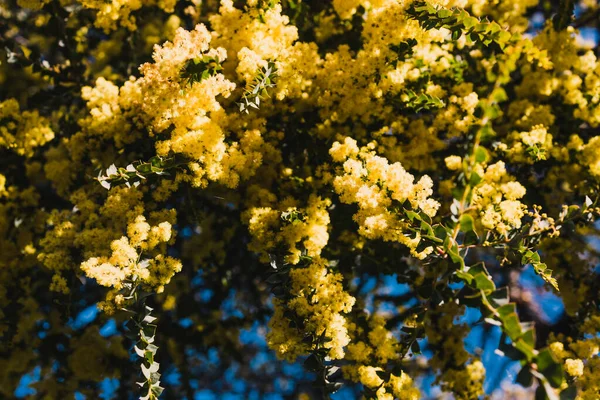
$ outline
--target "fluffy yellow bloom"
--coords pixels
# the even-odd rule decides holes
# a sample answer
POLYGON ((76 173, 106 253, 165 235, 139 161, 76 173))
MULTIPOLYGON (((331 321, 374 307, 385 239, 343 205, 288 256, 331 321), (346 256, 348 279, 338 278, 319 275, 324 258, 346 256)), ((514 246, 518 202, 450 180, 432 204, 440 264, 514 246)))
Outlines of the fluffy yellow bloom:
POLYGON ((565 360, 564 365, 566 371, 570 376, 574 377, 578 377, 584 374, 584 365, 581 359, 571 359, 569 358, 565 360))
POLYGON ((38 10, 42 8, 45 4, 49 2, 49 0, 18 0, 17 3, 20 7, 27 8, 34 10, 38 10))
POLYGON ((56 274, 52 276, 52 281, 49 287, 51 291, 59 292, 64 294, 68 294, 70 291, 67 282, 65 278, 57 274, 56 274))
POLYGON ((172 12, 175 5, 175 0, 116 0, 107 3, 101 0, 82 0, 82 6, 96 11, 96 19, 94 23, 95 26, 102 29, 107 33, 117 28, 118 23, 132 31, 136 29, 136 19, 131 13, 145 6, 157 5, 166 12, 172 12))
MULTIPOLYGON (((355 298, 349 295, 342 286, 342 275, 328 271, 327 260, 317 257, 306 267, 293 268, 290 272, 292 299, 285 305, 304 320, 304 334, 309 333, 315 337, 319 337, 324 334, 328 340, 324 345, 331 359, 342 359, 345 353, 344 349, 350 342, 344 315, 350 312, 355 302, 355 298)), ((276 311, 269 325, 271 330, 267 336, 269 347, 277 351, 278 356, 292 360, 309 349, 305 346, 298 346, 304 336, 301 332, 289 327, 289 323, 282 321, 284 304, 276 303, 276 311)))
POLYGON ((546 125, 533 125, 530 130, 518 133, 514 133, 508 138, 512 142, 503 149, 514 162, 521 162, 532 163, 540 160, 544 160, 548 158, 548 154, 552 153, 554 149, 553 144, 553 139, 552 135, 548 133, 546 125))
POLYGON ((121 88, 101 77, 96 80, 94 87, 85 86, 82 90, 82 98, 87 102, 86 104, 90 114, 78 122, 87 137, 91 137, 98 136, 114 140, 116 145, 119 147, 132 142, 139 138, 139 133, 132 131, 133 125, 132 121, 135 111, 131 109, 131 103, 139 101, 140 92, 136 87, 134 90, 132 82, 128 82, 121 88))
POLYGON ((43 146, 54 138, 54 133, 50 127, 47 119, 39 115, 38 110, 28 111, 21 111, 18 102, 14 99, 8 99, 0 104, 0 120, 2 120, 0 127, 0 148, 7 148, 20 155, 27 157, 33 157, 37 147, 43 146))
POLYGON ((521 227, 521 220, 525 213, 525 206, 518 200, 525 195, 525 188, 518 182, 511 180, 511 176, 507 174, 504 162, 500 161, 487 167, 483 176, 483 181, 476 186, 473 191, 472 204, 480 213, 482 226, 489 230, 494 230, 503 235, 507 234, 509 230, 521 227))
POLYGON ((286 261, 293 264, 298 263, 303 249, 309 257, 318 256, 329 240, 328 226, 330 219, 326 208, 331 204, 330 200, 311 195, 308 200, 306 207, 287 207, 281 206, 280 210, 270 207, 254 207, 246 211, 244 215, 253 239, 248 248, 263 254, 263 259, 268 260, 267 252, 272 249, 278 244, 284 244, 287 251, 286 261))
MULTIPOLYGON (((118 290, 127 282, 138 282, 160 293, 164 290, 164 285, 170 282, 172 276, 183 269, 180 261, 171 257, 164 256, 160 251, 156 253, 156 248, 169 242, 171 238, 171 223, 164 221, 153 227, 147 223, 144 215, 138 215, 127 227, 128 236, 124 236, 110 243, 111 255, 107 257, 92 257, 82 263, 80 268, 87 276, 96 280, 98 284, 118 290)), ((106 299, 117 302, 116 294, 113 290, 106 299)), ((109 300, 103 307, 107 310, 112 310, 112 306, 109 300)))
POLYGON ((476 398, 484 393, 483 388, 483 382, 485 378, 485 369, 480 360, 474 361, 463 369, 450 369, 444 372, 444 378, 445 382, 444 387, 453 391, 457 399, 466 400, 476 398))
POLYGON ((361 383, 368 387, 373 388, 379 387, 384 381, 377 375, 377 371, 381 371, 381 368, 376 368, 368 366, 361 366, 358 370, 359 375, 361 383))
POLYGON ((270 349, 274 351, 279 358, 294 362, 298 356, 305 354, 309 350, 307 345, 303 343, 301 334, 291 327, 288 319, 284 317, 285 306, 275 299, 274 304, 274 312, 269 322, 269 327, 270 331, 267 335, 267 343, 270 349))
POLYGON ((418 389, 413 386, 413 381, 408 374, 403 372, 399 377, 392 374, 389 381, 392 393, 394 394, 395 398, 410 400, 416 400, 420 398, 420 394, 418 389))
POLYGON ((462 166, 462 158, 459 156, 449 156, 444 159, 446 166, 449 170, 458 170, 463 167, 462 166))
POLYGON ((0 195, 6 195, 6 176, 1 174, 0 175, 0 195))
POLYGON ((600 137, 597 136, 590 139, 589 142, 582 147, 581 157, 583 162, 589 169, 590 173, 597 177, 600 176, 600 137))
POLYGON ((93 257, 81 264, 81 270, 89 276, 95 279, 100 285, 110 287, 121 288, 122 282, 126 276, 125 272, 120 268, 113 265, 107 262, 103 263, 97 258, 93 257))
POLYGON ((340 173, 334 178, 333 183, 334 190, 339 194, 342 202, 350 204, 354 203, 358 204, 358 211, 354 216, 354 220, 359 224, 359 233, 370 239, 382 239, 386 241, 396 241, 409 247, 414 255, 422 258, 431 252, 431 247, 418 254, 415 249, 419 242, 419 238, 411 239, 404 235, 404 230, 408 226, 408 222, 395 212, 391 210, 392 200, 401 203, 408 200, 413 208, 421 211, 430 216, 434 216, 439 208, 439 203, 431 198, 433 182, 428 176, 424 176, 415 183, 413 175, 409 174, 398 162, 391 164, 383 157, 378 156, 366 146, 357 151, 356 142, 352 139, 345 139, 344 143, 335 142, 330 149, 330 154, 335 161, 343 162, 340 173))

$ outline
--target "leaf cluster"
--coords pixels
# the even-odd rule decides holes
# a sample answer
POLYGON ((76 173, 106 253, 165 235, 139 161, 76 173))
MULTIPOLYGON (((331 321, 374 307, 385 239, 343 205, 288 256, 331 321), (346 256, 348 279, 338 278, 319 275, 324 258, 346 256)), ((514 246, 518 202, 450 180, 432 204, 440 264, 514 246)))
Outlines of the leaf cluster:
POLYGON ((258 70, 255 77, 243 93, 241 101, 238 103, 239 107, 239 111, 248 114, 251 108, 257 109, 258 110, 262 99, 271 97, 267 91, 275 86, 277 75, 277 70, 276 65, 273 61, 269 61, 266 66, 258 70))
POLYGON ((418 1, 411 4, 407 11, 408 15, 419 22, 426 29, 434 29, 446 28, 451 31, 453 41, 457 40, 464 34, 470 43, 477 43, 487 47, 494 48, 501 51, 513 41, 513 35, 494 21, 482 20, 472 16, 463 9, 449 9, 441 7, 437 7, 425 2, 418 1))

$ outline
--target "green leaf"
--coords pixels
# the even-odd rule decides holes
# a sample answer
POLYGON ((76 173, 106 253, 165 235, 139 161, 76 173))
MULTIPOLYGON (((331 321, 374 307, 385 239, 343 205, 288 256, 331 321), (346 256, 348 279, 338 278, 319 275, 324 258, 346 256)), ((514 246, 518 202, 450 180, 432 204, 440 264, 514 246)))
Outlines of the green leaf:
POLYGON ((476 163, 483 163, 488 161, 489 160, 489 156, 488 152, 484 147, 480 146, 479 146, 475 149, 474 154, 476 163))
POLYGON ((482 273, 477 273, 473 275, 475 283, 476 288, 477 288, 483 291, 486 295, 491 293, 496 289, 495 285, 493 281, 489 276, 482 273))
POLYGON ((575 386, 569 386, 568 388, 561 391, 559 396, 560 400, 575 400, 577 397, 577 387, 575 386))
POLYGON ((496 34, 502 30, 501 26, 494 22, 493 22, 489 24, 486 30, 487 30, 487 32, 492 34, 496 34))
POLYGON ((470 286, 473 281, 474 277, 469 273, 464 271, 458 270, 456 271, 455 272, 456 276, 467 283, 470 286))
POLYGON ((213 57, 205 55, 204 56, 191 59, 186 62, 180 74, 182 79, 186 85, 190 86, 217 74, 223 69, 220 64, 218 57, 213 57))
MULTIPOLYGON (((488 123, 480 128, 479 134, 482 142, 486 142, 495 137, 497 135, 496 134, 491 125, 491 124, 488 123)), ((483 110, 485 111, 486 110, 492 107, 487 107, 483 110)))
POLYGON ((422 232, 424 231, 426 235, 430 236, 434 236, 435 234, 431 225, 424 221, 421 221, 421 225, 420 228, 422 232))
POLYGON ((498 350, 502 351, 506 357, 510 358, 513 360, 523 360, 523 353, 518 350, 514 347, 513 343, 506 343, 507 334, 503 332, 498 346, 498 350))
POLYGON ((437 237, 428 235, 421 235, 421 238, 434 243, 439 244, 443 243, 443 240, 437 237))
POLYGON ((538 367, 538 370, 549 382, 554 388, 560 387, 564 379, 562 368, 560 363, 556 360, 551 352, 547 347, 539 352, 536 358, 536 363, 538 367))
POLYGON ((523 353, 526 357, 528 361, 530 361, 534 358, 535 354, 534 352, 534 348, 527 343, 524 339, 520 338, 514 342, 514 347, 523 353))
POLYGON ((154 363, 154 354, 150 351, 145 351, 144 356, 147 363, 151 365, 154 363))
POLYGON ((500 307, 496 310, 500 315, 500 317, 504 330, 511 340, 515 341, 522 334, 520 322, 517 314, 516 313, 516 306, 513 302, 508 304, 500 307))
POLYGON ((576 205, 572 205, 568 207, 566 215, 567 218, 571 217, 577 213, 580 209, 580 207, 576 205))
POLYGON ((162 393, 164 390, 164 388, 158 385, 153 385, 151 388, 153 394, 157 397, 159 397, 162 393))
POLYGON ((463 25, 466 29, 470 29, 479 23, 479 21, 478 19, 474 17, 469 16, 463 19, 462 20, 463 25))
POLYGON ((415 212, 411 210, 406 210, 405 208, 405 213, 406 215, 412 223, 415 219, 419 220, 421 219, 418 213, 415 212))
POLYGON ((514 303, 510 303, 505 305, 498 308, 497 311, 499 314, 501 319, 502 319, 511 315, 512 314, 516 313, 516 306, 514 303))
POLYGON ((499 33, 498 31, 498 36, 496 40, 499 44, 505 44, 510 40, 512 36, 510 32, 502 30, 499 33))
POLYGON ((484 262, 479 262, 473 265, 469 268, 469 272, 472 274, 478 273, 482 273, 486 275, 490 275, 488 271, 485 266, 484 262))
POLYGON ((469 185, 473 187, 478 185, 481 181, 482 183, 483 178, 475 172, 471 172, 469 180, 469 185))
POLYGON ((437 16, 440 18, 447 18, 452 16, 453 14, 453 12, 449 10, 445 9, 442 8, 437 11, 437 16))
MULTIPOLYGON (((503 87, 498 87, 493 90, 491 95, 490 96, 494 102, 499 103, 508 100, 508 96, 505 91, 503 87)), ((510 35, 507 31, 502 33, 507 33, 510 37, 510 35)))
POLYGON ((471 215, 465 214, 463 214, 460 219, 460 230, 463 232, 469 232, 474 230, 474 221, 471 215))
POLYGON ((439 224, 435 226, 434 227, 435 236, 443 241, 447 238, 448 234, 448 232, 446 228, 443 225, 439 224))
POLYGON ((450 240, 450 237, 447 237, 444 243, 444 248, 446 252, 452 261, 453 262, 457 264, 460 264, 462 270, 465 266, 464 260, 460 255, 458 251, 458 247, 456 243, 456 242, 450 240))
POLYGON ((535 263, 537 264, 533 264, 534 269, 538 275, 539 275, 556 290, 559 291, 559 288, 558 283, 556 279, 552 277, 552 270, 547 268, 547 265, 544 263, 535 263))

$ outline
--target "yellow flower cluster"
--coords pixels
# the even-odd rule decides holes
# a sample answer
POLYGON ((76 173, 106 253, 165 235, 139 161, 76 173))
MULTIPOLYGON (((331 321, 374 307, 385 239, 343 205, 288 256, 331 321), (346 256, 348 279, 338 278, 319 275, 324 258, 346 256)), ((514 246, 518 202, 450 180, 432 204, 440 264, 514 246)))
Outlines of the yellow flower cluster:
MULTIPOLYGON (((588 167, 591 174, 597 177, 600 177, 600 137, 596 136, 591 138, 587 144, 581 146, 577 146, 581 153, 581 157, 582 163, 588 167)), ((581 142, 581 138, 577 141, 581 142)))
MULTIPOLYGON (((265 142, 259 129, 248 127, 237 128, 236 119, 227 115, 217 97, 228 98, 236 86, 221 73, 215 73, 198 81, 189 81, 185 76, 189 61, 206 57, 218 63, 227 60, 227 52, 222 48, 210 48, 211 34, 203 25, 198 25, 193 31, 178 29, 173 40, 155 48, 153 56, 154 62, 144 64, 140 68, 143 77, 127 82, 120 88, 102 78, 98 79, 95 87, 85 87, 81 95, 86 101, 91 114, 80 121, 85 137, 96 136, 113 139, 118 147, 136 140, 142 127, 150 131, 150 136, 157 136, 156 150, 158 155, 165 157, 180 153, 189 159, 189 173, 179 173, 176 179, 188 181, 195 186, 205 187, 209 181, 216 181, 231 188, 236 187, 241 179, 246 179, 252 176, 265 158, 278 156, 274 145, 265 142), (229 129, 235 129, 238 140, 228 135, 229 129)), ((82 153, 71 149, 71 153, 82 153)))
POLYGON ((278 358, 286 360, 293 363, 299 356, 307 354, 309 350, 309 346, 303 342, 303 338, 301 334, 298 330, 290 326, 290 321, 285 314, 286 309, 285 304, 276 299, 273 301, 274 307, 274 311, 269 322, 269 331, 267 334, 267 344, 276 354, 278 358))
POLYGON ((508 155, 513 162, 533 163, 537 161, 546 159, 548 154, 552 151, 553 147, 552 136, 544 125, 533 125, 529 131, 519 132, 514 132, 509 139, 509 144, 502 143, 499 147, 508 155))
POLYGON ((552 353, 562 364, 565 371, 574 381, 579 390, 577 399, 588 400, 596 398, 600 388, 600 362, 598 358, 600 351, 600 340, 595 336, 597 331, 600 326, 600 317, 596 314, 585 320, 581 326, 582 331, 591 337, 585 339, 575 340, 569 337, 551 335, 549 348, 552 353))
POLYGON ((246 86, 251 83, 257 72, 271 61, 275 62, 277 73, 277 84, 274 90, 275 97, 280 100, 286 97, 297 98, 302 98, 307 96, 306 92, 312 84, 311 77, 315 75, 319 64, 319 58, 316 46, 305 43, 294 43, 298 38, 298 31, 296 27, 289 24, 289 18, 283 14, 281 4, 275 4, 265 10, 254 6, 247 12, 234 7, 232 0, 225 0, 221 2, 218 14, 211 15, 210 19, 211 27, 215 32, 213 45, 227 48, 229 60, 223 64, 227 72, 234 72, 240 82, 245 82, 246 86))
POLYGON ((53 139, 55 135, 49 124, 49 120, 39 115, 38 110, 28 111, 21 111, 17 100, 13 99, 9 99, 0 103, 0 120, 2 123, 0 126, 0 148, 7 148, 20 155, 26 157, 32 157, 36 148, 44 145, 53 139))
POLYGON ((206 187, 208 180, 217 181, 231 188, 238 186, 240 178, 249 178, 261 164, 264 156, 275 151, 272 145, 265 144, 259 129, 244 129, 239 134, 240 140, 226 144, 226 134, 230 119, 217 99, 220 95, 227 99, 236 85, 219 72, 190 86, 181 76, 187 61, 200 57, 209 57, 222 62, 227 58, 227 54, 223 48, 210 48, 211 34, 203 25, 198 25, 194 31, 177 30, 174 40, 156 48, 153 57, 155 62, 144 64, 140 69, 143 75, 136 83, 140 88, 142 95, 141 111, 143 119, 152 132, 158 136, 157 154, 165 156, 175 153, 182 154, 192 160, 189 165, 192 175, 184 178, 196 186, 206 187), (169 134, 161 133, 168 130, 169 134))
POLYGON ((391 373, 389 380, 384 385, 384 381, 376 373, 384 369, 367 366, 360 366, 358 369, 358 381, 366 387, 373 390, 376 390, 375 395, 378 400, 390 400, 397 399, 416 400, 420 398, 420 394, 418 390, 412 386, 413 382, 411 378, 404 371, 399 377, 391 373))
POLYGON ((510 123, 522 130, 530 130, 537 125, 542 125, 548 127, 553 126, 556 119, 550 106, 543 104, 539 104, 533 103, 529 100, 525 99, 521 99, 510 103, 507 114, 510 119, 510 123))
POLYGON ((38 10, 42 8, 46 3, 50 2, 50 0, 18 0, 17 3, 20 7, 27 8, 33 10, 38 10))
POLYGON ((456 368, 465 364, 469 360, 469 355, 462 345, 464 338, 468 331, 466 325, 456 323, 456 319, 464 312, 465 307, 453 302, 448 302, 440 306, 429 314, 427 319, 424 323, 425 332, 429 342, 433 346, 441 346, 429 362, 430 366, 444 371, 451 367, 456 368))
POLYGON ((289 273, 291 282, 290 299, 286 305, 275 301, 275 312, 269 324, 271 330, 267 336, 267 341, 270 348, 276 351, 279 357, 291 360, 311 349, 301 343, 304 336, 309 334, 316 338, 323 336, 327 339, 323 346, 328 350, 328 354, 331 359, 344 359, 344 349, 350 342, 345 314, 350 312, 355 302, 355 298, 349 295, 344 289, 342 283, 342 275, 334 272, 329 269, 327 260, 316 256, 306 268, 293 268, 289 273), (285 307, 294 312, 302 322, 304 328, 300 329, 290 328, 288 319, 283 316, 285 307))
MULTIPOLYGON (((81 0, 75 8, 71 1, 19 0, 0 5, 0 15, 7 20, 7 49, 0 58, 0 123, 0 165, 7 168, 0 173, 0 320, 0 333, 23 349, 39 338, 35 322, 47 319, 58 333, 59 322, 36 302, 43 284, 53 296, 80 295, 74 285, 91 280, 110 290, 100 307, 109 312, 125 306, 133 286, 159 293, 163 311, 183 311, 193 288, 180 271, 183 262, 207 284, 222 282, 225 289, 214 296, 211 305, 271 260, 284 261, 275 275, 289 277, 276 299, 267 339, 269 347, 287 361, 316 351, 343 368, 344 377, 383 399, 417 399, 420 370, 394 375, 388 369, 410 358, 404 335, 387 325, 376 299, 372 313, 348 281, 395 273, 421 304, 432 287, 443 302, 428 301, 424 313, 401 321, 423 333, 433 354, 425 360, 444 390, 461 400, 483 396, 484 365, 463 348, 469 326, 456 322, 464 310, 463 297, 453 295, 457 266, 480 257, 492 271, 500 267, 493 258, 501 244, 513 261, 513 232, 531 251, 540 250, 560 285, 567 315, 585 317, 576 339, 559 337, 550 347, 563 367, 568 384, 577 386, 582 399, 597 398, 600 375, 598 318, 589 308, 589 297, 595 293, 586 240, 573 241, 596 233, 575 224, 575 231, 561 237, 554 209, 573 214, 581 222, 578 205, 600 177, 600 64, 595 53, 578 43, 576 28, 557 29, 548 21, 540 33, 524 35, 537 0, 429 0, 438 16, 421 22, 411 15, 415 2, 391 0, 334 0, 327 2, 260 0, 193 0, 185 4, 170 0, 81 0), (64 37, 43 37, 46 24, 55 25, 64 37), (476 30, 451 28, 451 14, 476 30), (256 104, 248 113, 239 112, 250 95, 256 104), (173 226, 181 227, 183 240, 175 243, 173 226), (28 316, 21 318, 8 311, 16 307, 28 316), (107 188, 103 173, 116 177, 107 188), (535 196, 545 209, 526 202, 535 196), (510 33, 507 46, 498 38, 510 33)), ((238 339, 238 326, 220 323, 224 313, 215 310, 193 319, 205 344, 228 347, 238 339)), ((66 362, 84 379, 95 380, 109 368, 84 365, 85 353, 77 348, 66 362)), ((15 359, 35 364, 37 347, 0 364, 15 377, 28 373, 15 359)), ((75 347, 97 346, 99 336, 92 331, 72 341, 75 347)), ((0 377, 0 397, 14 394, 14 379, 0 377)), ((170 343, 170 358, 184 363, 178 343, 170 343)), ((400 297, 392 318, 399 319, 407 304, 400 297)), ((267 286, 259 278, 246 282, 260 293, 267 286)), ((92 355, 98 358, 108 352, 96 347, 92 355)), ((489 289, 469 301, 484 301, 489 289)), ((269 302, 261 293, 256 304, 269 302)))
POLYGON ((126 82, 124 86, 120 88, 111 82, 101 77, 96 80, 94 87, 85 86, 82 90, 82 96, 90 113, 78 121, 86 136, 87 141, 96 136, 106 139, 112 139, 119 148, 138 139, 139 135, 131 122, 135 115, 132 109, 133 104, 140 101, 139 89, 130 82, 126 82))
MULTIPOLYGON (((96 279, 100 285, 115 288, 108 296, 109 300, 114 298, 124 281, 131 281, 134 275, 148 288, 160 291, 176 272, 181 269, 181 265, 177 260, 165 256, 166 244, 173 242, 171 227, 175 219, 175 212, 166 210, 150 211, 148 223, 143 215, 145 210, 142 201, 142 193, 134 188, 116 187, 111 190, 101 206, 96 204, 93 197, 81 190, 73 193, 71 200, 75 206, 73 210, 54 211, 45 216, 44 222, 50 227, 45 235, 39 242, 39 249, 36 254, 38 260, 47 268, 54 273, 49 289, 65 293, 69 291, 65 276, 80 271, 80 264, 70 255, 73 248, 79 249, 86 260, 81 266, 81 270, 91 278, 96 279)), ((104 305, 109 309, 113 303, 109 302, 104 305)))
POLYGON ((481 225, 486 229, 495 231, 502 235, 506 235, 510 230, 521 227, 521 219, 525 214, 526 206, 519 201, 525 194, 526 190, 519 182, 512 179, 506 171, 505 162, 499 161, 496 163, 488 166, 482 174, 483 181, 474 188, 472 198, 471 204, 480 214, 481 225))
POLYGON ((431 198, 433 181, 426 175, 415 183, 414 176, 407 172, 398 161, 390 165, 385 157, 376 156, 373 145, 359 148, 354 138, 346 137, 343 143, 335 142, 330 149, 330 154, 334 162, 342 164, 340 174, 335 177, 333 181, 334 190, 340 195, 340 200, 344 203, 358 205, 358 211, 353 217, 359 226, 359 233, 367 238, 399 242, 409 247, 413 255, 419 258, 423 258, 433 250, 430 246, 418 254, 415 250, 421 238, 412 239, 407 236, 409 223, 405 217, 394 211, 393 202, 401 206, 407 200, 413 209, 422 211, 433 218, 440 204, 431 198))
POLYGON ((137 28, 136 19, 131 13, 138 10, 143 7, 156 6, 168 13, 172 13, 177 0, 116 0, 108 2, 101 0, 82 0, 81 3, 83 7, 96 11, 96 18, 94 22, 95 26, 102 29, 107 33, 113 30, 117 29, 118 24, 132 31, 137 28))
POLYGON ((577 31, 572 26, 559 32, 554 30, 551 23, 548 23, 543 31, 533 39, 533 43, 540 49, 547 52, 551 61, 553 71, 534 71, 527 68, 523 69, 527 77, 523 82, 518 90, 520 94, 534 95, 546 98, 554 94, 560 95, 566 104, 575 106, 573 116, 582 120, 594 127, 600 126, 600 64, 592 50, 578 54, 578 47, 576 43, 576 37, 577 31))
POLYGON ((444 383, 442 387, 444 390, 453 392, 457 400, 468 400, 478 398, 485 393, 483 388, 483 384, 485 377, 485 369, 481 361, 475 360, 463 369, 448 369, 443 375, 444 383))
POLYGON ((564 366, 566 371, 570 376, 577 377, 583 375, 584 367, 582 360, 578 359, 573 359, 569 358, 565 360, 564 366))
POLYGON ((253 207, 244 212, 244 221, 248 226, 249 231, 252 236, 252 241, 248 248, 262 255, 263 260, 268 261, 268 252, 273 250, 279 245, 283 245, 287 253, 285 259, 289 264, 297 264, 303 251, 305 251, 307 256, 314 257, 319 256, 329 240, 328 228, 330 220, 327 207, 331 204, 330 200, 311 195, 308 200, 306 207, 300 208, 296 200, 289 198, 281 202, 277 206, 253 207))
POLYGON ((150 226, 146 221, 145 217, 140 215, 131 223, 127 227, 127 235, 113 241, 110 246, 112 252, 109 257, 92 257, 81 264, 81 269, 87 276, 96 280, 98 284, 118 290, 122 288, 126 281, 138 282, 159 293, 163 291, 164 285, 168 284, 174 274, 180 271, 182 266, 179 261, 171 257, 163 255, 165 251, 161 251, 152 258, 146 257, 146 252, 151 252, 161 244, 165 244, 171 240, 171 223, 163 222, 155 226, 150 226))
POLYGON ((375 315, 369 319, 369 326, 366 332, 355 324, 351 324, 351 331, 352 342, 348 345, 345 360, 354 362, 342 367, 345 378, 358 382, 371 389, 376 390, 377 399, 391 400, 395 398, 414 400, 420 398, 419 390, 414 387, 412 379, 408 374, 403 372, 399 377, 391 373, 387 383, 377 375, 377 371, 383 371, 389 360, 396 360, 400 357, 398 353, 399 345, 397 340, 392 333, 385 327, 386 321, 381 315, 375 315), (364 341, 359 339, 364 337, 364 341))
POLYGON ((483 394, 483 382, 485 378, 485 369, 480 360, 473 360, 467 365, 470 357, 462 344, 468 331, 466 325, 457 323, 456 319, 464 312, 465 307, 453 302, 449 302, 441 305, 435 310, 429 313, 424 323, 425 331, 430 345, 437 349, 429 362, 430 366, 440 370, 441 374, 440 378, 443 389, 454 393, 457 399, 465 400, 477 398, 483 394))
POLYGON ((444 159, 447 168, 452 171, 456 171, 461 169, 462 167, 462 162, 463 162, 461 157, 453 155, 454 156, 449 156, 444 159))

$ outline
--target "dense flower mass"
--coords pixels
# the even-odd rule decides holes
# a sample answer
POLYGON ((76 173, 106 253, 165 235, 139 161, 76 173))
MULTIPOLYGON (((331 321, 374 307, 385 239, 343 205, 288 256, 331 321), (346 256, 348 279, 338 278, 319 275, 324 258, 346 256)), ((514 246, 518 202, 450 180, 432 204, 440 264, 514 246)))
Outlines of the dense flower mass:
POLYGON ((359 225, 358 233, 370 239, 382 239, 386 241, 397 241, 409 247, 413 256, 420 258, 426 257, 434 249, 430 247, 419 253, 414 251, 419 243, 419 238, 409 239, 402 230, 407 223, 406 218, 398 213, 392 206, 393 202, 401 204, 407 201, 413 209, 420 210, 430 217, 434 217, 440 204, 431 198, 433 182, 428 176, 422 177, 418 182, 414 183, 414 177, 405 170, 399 162, 389 165, 386 158, 378 156, 370 149, 375 147, 374 142, 359 150, 355 140, 347 137, 342 145, 336 141, 331 148, 330 153, 334 161, 342 164, 343 171, 336 175, 333 181, 334 190, 339 196, 341 202, 348 204, 358 203, 358 212, 352 217, 359 225))
POLYGON ((107 398, 109 385, 117 398, 145 398, 192 398, 207 391, 246 398, 279 391, 284 398, 326 398, 337 392, 348 398, 409 399, 442 396, 476 400, 508 386, 501 386, 500 357, 517 361, 519 393, 544 398, 600 399, 600 281, 597 267, 600 206, 600 7, 594 1, 482 0, 8 0, 0 3, 0 378, 0 397, 107 398), (304 368, 285 369, 282 362, 304 368))

